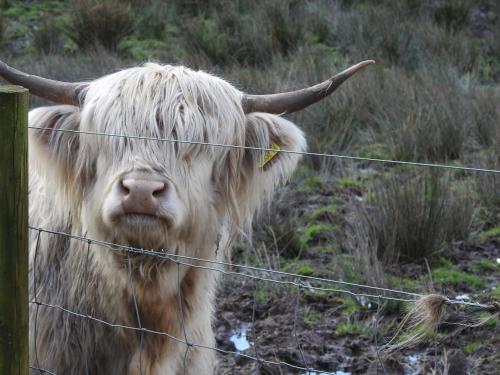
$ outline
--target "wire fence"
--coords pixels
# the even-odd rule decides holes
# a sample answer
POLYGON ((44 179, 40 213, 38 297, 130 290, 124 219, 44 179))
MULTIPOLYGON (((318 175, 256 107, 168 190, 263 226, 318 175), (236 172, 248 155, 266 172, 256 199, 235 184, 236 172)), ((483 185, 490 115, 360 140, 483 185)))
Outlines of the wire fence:
POLYGON ((125 138, 136 139, 148 141, 164 142, 184 144, 201 145, 207 146, 228 148, 252 150, 254 151, 284 153, 329 158, 344 159, 358 161, 376 162, 390 164, 407 165, 421 167, 447 169, 477 172, 496 173, 500 173, 500 170, 489 168, 483 168, 471 166, 465 166, 434 163, 427 163, 407 161, 354 156, 338 154, 325 153, 301 151, 296 151, 283 149, 256 147, 240 145, 234 145, 196 141, 192 141, 164 138, 160 138, 132 135, 85 131, 65 129, 47 128, 29 126, 28 128, 41 131, 60 132, 98 136, 125 138))
MULTIPOLYGON (((254 361, 258 367, 272 367, 278 369, 276 373, 298 373, 307 375, 338 374, 337 370, 330 372, 310 366, 298 333, 299 317, 301 309, 301 296, 306 293, 344 294, 360 300, 369 300, 377 309, 374 319, 375 332, 374 339, 377 349, 374 357, 380 362, 383 372, 387 373, 380 358, 378 341, 379 337, 378 326, 382 301, 393 301, 412 304, 424 296, 423 294, 344 281, 303 275, 258 267, 178 254, 168 249, 156 251, 121 245, 77 234, 64 232, 42 227, 30 226, 29 230, 35 237, 33 264, 37 265, 41 236, 58 236, 86 244, 85 274, 86 282, 89 276, 89 257, 92 252, 101 249, 120 254, 126 262, 128 277, 128 286, 131 293, 136 325, 125 324, 119 321, 109 321, 87 311, 83 311, 41 300, 38 293, 40 285, 35 265, 31 274, 33 288, 30 301, 31 308, 35 310, 33 323, 34 336, 33 340, 35 357, 30 367, 32 371, 48 374, 56 374, 52 369, 43 367, 38 358, 37 338, 38 326, 37 317, 42 309, 47 309, 87 321, 91 324, 101 325, 110 328, 133 332, 139 336, 140 349, 139 374, 149 374, 145 367, 145 342, 147 337, 156 336, 183 345, 182 373, 186 374, 190 373, 188 363, 192 350, 207 350, 226 356, 254 361), (189 267, 241 280, 274 285, 287 288, 295 294, 293 305, 293 331, 291 336, 296 348, 297 356, 293 361, 286 361, 264 355, 259 350, 258 340, 255 336, 250 351, 228 350, 217 346, 207 345, 190 339, 191 334, 186 323, 186 313, 183 307, 183 298, 181 284, 181 267, 189 267), (179 335, 153 329, 141 321, 141 314, 132 269, 132 257, 139 255, 155 259, 176 268, 178 318, 181 326, 179 335)), ((448 169, 487 173, 500 173, 500 170, 477 167, 411 162, 312 152, 302 152, 203 142, 197 142, 119 134, 44 128, 30 126, 29 128, 40 131, 60 131, 84 135, 132 138, 151 141, 186 143, 214 147, 239 148, 265 152, 271 151, 312 156, 407 165, 422 167, 448 169)), ((447 304, 458 305, 489 311, 493 308, 489 305, 448 298, 447 304)), ((254 294, 251 327, 255 324, 257 298, 254 294)), ((84 373, 92 373, 87 364, 84 373)), ((87 287, 83 299, 87 298, 87 287)))

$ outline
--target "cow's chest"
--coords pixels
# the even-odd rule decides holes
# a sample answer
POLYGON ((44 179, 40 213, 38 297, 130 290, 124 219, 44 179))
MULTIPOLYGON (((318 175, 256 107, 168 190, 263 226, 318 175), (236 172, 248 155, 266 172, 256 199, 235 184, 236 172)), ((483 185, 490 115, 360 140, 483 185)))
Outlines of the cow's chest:
POLYGON ((134 318, 138 327, 144 328, 147 332, 138 331, 138 342, 141 343, 143 352, 151 364, 160 362, 177 342, 173 337, 184 340, 183 326, 189 325, 189 321, 192 314, 192 301, 196 287, 196 269, 173 265, 161 273, 146 281, 136 278, 134 282, 134 292, 131 296, 130 307, 135 314, 134 318))

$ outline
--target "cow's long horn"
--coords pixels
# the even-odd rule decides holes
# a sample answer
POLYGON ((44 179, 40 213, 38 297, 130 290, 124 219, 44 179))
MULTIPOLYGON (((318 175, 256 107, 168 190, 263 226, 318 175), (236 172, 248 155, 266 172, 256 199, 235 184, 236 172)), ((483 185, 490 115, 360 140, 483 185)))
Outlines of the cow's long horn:
POLYGON ((289 113, 301 110, 328 96, 332 93, 347 79, 360 70, 367 66, 376 63, 372 60, 368 60, 359 63, 339 73, 326 81, 310 87, 295 91, 283 93, 264 95, 245 95, 242 102, 243 108, 245 113, 260 112, 279 114, 289 113))
POLYGON ((64 82, 48 79, 33 75, 30 75, 17 70, 0 61, 0 76, 11 83, 25 87, 33 94, 40 97, 56 103, 64 104, 79 105, 81 101, 79 97, 81 92, 87 85, 86 83, 74 83, 64 82))

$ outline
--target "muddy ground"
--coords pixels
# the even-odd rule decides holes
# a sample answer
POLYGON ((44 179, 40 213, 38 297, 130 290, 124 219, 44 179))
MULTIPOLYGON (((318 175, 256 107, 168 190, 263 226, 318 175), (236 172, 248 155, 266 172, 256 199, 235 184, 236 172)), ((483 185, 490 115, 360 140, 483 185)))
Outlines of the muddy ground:
MULTIPOLYGON (((384 347, 394 336, 407 308, 406 304, 350 296, 342 293, 325 292, 231 275, 225 275, 218 296, 216 319, 216 335, 218 348, 233 353, 219 354, 220 374, 300 374, 317 375, 325 373, 340 375, 353 374, 500 374, 500 326, 497 315, 478 327, 469 327, 491 315, 461 306, 448 307, 435 333, 429 336, 424 343, 390 353, 384 347)), ((439 255, 438 260, 427 264, 421 262, 399 265, 385 271, 393 278, 404 281, 392 287, 422 293, 433 291, 462 301, 491 303, 500 299, 500 242, 497 237, 481 241, 457 242, 439 255)), ((280 269, 333 279, 350 279, 348 272, 329 271, 333 259, 341 259, 344 255, 325 251, 327 242, 335 241, 335 233, 322 233, 308 249, 298 254, 281 254, 280 269), (310 268, 314 273, 304 272, 304 265, 310 268)), ((297 203, 293 211, 307 207, 306 212, 326 205, 326 199, 331 200, 332 195, 319 193, 306 198, 292 197, 297 203)), ((302 281, 307 285, 326 287, 323 283, 246 270, 247 274, 284 281, 302 281)), ((237 250, 233 262, 248 264, 249 258, 237 250)), ((411 333, 403 331, 393 343, 401 341, 411 333)), ((281 203, 284 216, 291 213, 281 203)), ((274 267, 271 260, 267 267, 274 267)), ((336 288, 340 286, 325 285, 336 288)))
MULTIPOLYGON (((351 306, 348 301, 334 296, 318 296, 302 289, 298 298, 297 292, 280 287, 280 292, 270 293, 264 299, 258 297, 259 283, 232 279, 225 284, 219 295, 216 327, 218 348, 270 361, 286 362, 292 365, 318 370, 298 370, 286 365, 264 365, 255 360, 234 354, 220 355, 220 374, 319 374, 325 372, 339 375, 352 374, 424 374, 442 371, 447 367, 449 374, 499 374, 500 368, 500 327, 494 319, 479 327, 469 328, 449 323, 471 323, 477 321, 477 315, 469 310, 455 309, 449 311, 438 328, 438 333, 427 342, 418 346, 388 355, 384 353, 383 344, 392 338, 395 326, 402 318, 401 312, 384 313, 379 311, 375 302, 369 306, 356 303, 351 306), (339 332, 338 326, 348 319, 359 322, 363 328, 352 332, 339 332), (311 317, 307 311, 314 311, 311 317), (378 328, 375 322, 378 315, 378 328)), ((489 246, 470 248, 458 245, 451 256, 461 270, 467 271, 475 260, 486 257, 492 259, 500 258, 500 246, 496 243, 489 246)), ((456 296, 469 300, 474 292, 465 284, 443 287, 443 292, 450 296, 456 296)), ((491 285, 498 284, 500 274, 488 274, 491 285)), ((412 273, 426 272, 418 267, 408 271, 412 273)))

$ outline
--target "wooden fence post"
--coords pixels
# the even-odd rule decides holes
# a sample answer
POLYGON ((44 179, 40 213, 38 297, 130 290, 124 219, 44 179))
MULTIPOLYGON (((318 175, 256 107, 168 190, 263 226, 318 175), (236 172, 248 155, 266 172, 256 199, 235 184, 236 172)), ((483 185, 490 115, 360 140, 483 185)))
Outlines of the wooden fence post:
POLYGON ((0 86, 0 375, 28 375, 28 369, 28 219, 28 180, 27 157, 27 130, 28 90, 18 86, 0 86))

